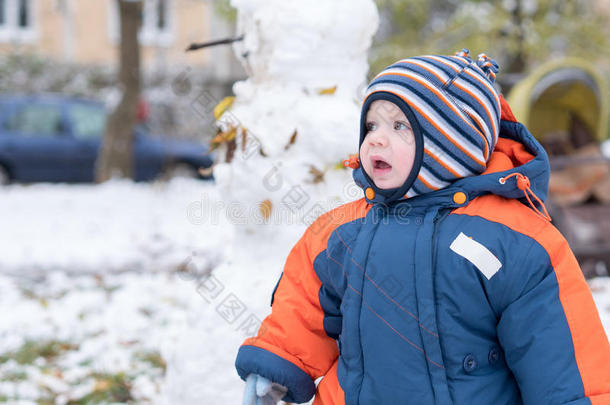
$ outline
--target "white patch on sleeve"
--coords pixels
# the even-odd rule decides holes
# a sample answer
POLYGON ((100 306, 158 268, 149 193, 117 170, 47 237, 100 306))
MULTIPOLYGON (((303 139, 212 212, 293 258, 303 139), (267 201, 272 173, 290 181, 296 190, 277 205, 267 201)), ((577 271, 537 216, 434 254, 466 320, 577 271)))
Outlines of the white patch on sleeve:
POLYGON ((460 232, 460 233, 452 243, 450 249, 470 262, 479 269, 488 280, 495 275, 502 265, 500 261, 493 254, 490 250, 480 243, 460 232))

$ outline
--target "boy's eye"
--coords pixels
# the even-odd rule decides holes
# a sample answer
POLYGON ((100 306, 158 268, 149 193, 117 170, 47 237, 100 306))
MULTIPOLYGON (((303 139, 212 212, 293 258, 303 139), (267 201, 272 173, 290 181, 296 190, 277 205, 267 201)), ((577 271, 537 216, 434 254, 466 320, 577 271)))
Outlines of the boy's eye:
POLYGON ((370 122, 366 124, 366 127, 367 131, 372 131, 376 129, 377 127, 376 123, 370 122))
POLYGON ((410 126, 403 122, 397 121, 394 124, 394 130, 409 130, 411 129, 410 126))

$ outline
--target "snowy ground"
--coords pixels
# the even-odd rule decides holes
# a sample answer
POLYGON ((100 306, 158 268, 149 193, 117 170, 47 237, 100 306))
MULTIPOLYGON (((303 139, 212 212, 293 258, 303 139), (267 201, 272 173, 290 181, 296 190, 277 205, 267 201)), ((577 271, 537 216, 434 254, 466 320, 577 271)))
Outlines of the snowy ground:
MULTIPOLYGON (((280 274, 283 261, 303 228, 302 224, 289 227, 282 233, 236 237, 235 226, 212 183, 175 178, 169 183, 135 184, 128 181, 114 181, 101 185, 14 185, 1 189, 0 274, 0 402, 14 404, 71 404, 124 403, 181 405, 239 403, 243 386, 232 367, 238 345, 255 331, 258 323, 269 311, 269 294, 280 274)), ((590 283, 607 332, 610 332, 610 278, 599 278, 590 283)))
POLYGON ((39 184, 25 186, 15 185, 3 188, 0 206, 2 217, 0 268, 2 273, 29 276, 41 274, 56 270, 84 273, 146 270, 153 271, 171 269, 194 253, 203 256, 220 254, 233 229, 222 225, 227 223, 219 209, 214 218, 220 226, 215 227, 214 236, 207 232, 207 221, 203 221, 203 206, 217 197, 211 184, 180 179, 168 183, 133 183, 129 181, 114 181, 99 186, 39 184))
POLYGON ((291 237, 265 240, 278 247, 273 256, 253 255, 256 237, 242 239, 236 244, 232 216, 220 200, 213 183, 174 178, 170 183, 139 184, 128 181, 114 181, 101 185, 12 185, 1 189, 0 274, 0 402, 15 404, 155 403, 172 404, 238 403, 243 387, 233 368, 236 350, 245 337, 255 334, 258 322, 268 311, 269 294, 279 275, 284 260, 299 231, 297 226, 291 237))

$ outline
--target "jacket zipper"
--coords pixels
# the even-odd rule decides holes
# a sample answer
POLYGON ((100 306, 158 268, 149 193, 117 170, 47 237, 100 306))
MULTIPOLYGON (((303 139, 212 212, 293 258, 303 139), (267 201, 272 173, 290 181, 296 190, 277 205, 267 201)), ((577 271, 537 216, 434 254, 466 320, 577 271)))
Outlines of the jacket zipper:
MULTIPOLYGON (((432 280, 434 284, 434 279, 436 275, 436 267, 437 235, 437 228, 440 223, 450 214, 451 210, 450 208, 445 208, 440 210, 435 217, 433 231, 431 240, 432 244, 431 248, 432 260, 432 280)), ((447 387, 447 391, 449 392, 449 387, 447 387)), ((453 405, 453 400, 451 404, 446 405, 453 405)), ((450 396, 450 392, 448 395, 450 396)))

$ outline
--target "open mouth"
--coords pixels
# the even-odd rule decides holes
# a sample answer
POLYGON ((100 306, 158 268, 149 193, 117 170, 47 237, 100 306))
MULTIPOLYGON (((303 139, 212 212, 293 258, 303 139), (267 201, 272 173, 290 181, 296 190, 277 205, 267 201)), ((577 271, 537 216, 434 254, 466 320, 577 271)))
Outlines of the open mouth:
POLYGON ((377 169, 387 169, 391 168, 391 165, 386 162, 382 160, 374 160, 374 168, 377 169))
POLYGON ((386 173, 387 173, 392 170, 392 166, 380 156, 373 156, 371 159, 372 163, 373 171, 374 174, 379 175, 386 173))

